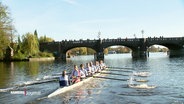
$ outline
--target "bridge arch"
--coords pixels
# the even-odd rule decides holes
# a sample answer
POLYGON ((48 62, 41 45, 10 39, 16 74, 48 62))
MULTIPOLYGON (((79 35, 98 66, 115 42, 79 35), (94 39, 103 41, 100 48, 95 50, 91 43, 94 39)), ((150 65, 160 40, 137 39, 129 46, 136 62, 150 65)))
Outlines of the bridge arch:
POLYGON ((169 49, 168 54, 171 58, 172 57, 184 56, 184 45, 183 47, 184 41, 184 37, 180 37, 166 38, 161 37, 159 38, 150 38, 146 39, 149 41, 149 44, 146 45, 149 47, 152 45, 156 44, 164 46, 168 48, 169 49))
MULTIPOLYGON (((95 48, 87 45, 71 45, 66 48, 62 48, 61 51, 62 49, 61 54, 62 59, 66 59, 64 58, 68 57, 69 53, 70 50, 74 49, 79 48, 77 53, 78 55, 83 54, 80 52, 85 51, 86 48, 86 52, 87 52, 88 48, 89 49, 94 51, 95 54, 96 52, 95 48)), ((86 54, 87 54, 87 53, 86 53, 86 54)))
POLYGON ((149 47, 148 47, 147 51, 152 52, 165 52, 169 51, 169 48, 165 46, 156 44, 153 45, 149 47))
POLYGON ((97 52, 93 49, 88 47, 73 47, 75 48, 70 48, 66 50, 67 51, 63 53, 66 53, 67 57, 71 56, 82 55, 91 55, 89 54, 93 55, 95 55, 93 54, 97 52))
POLYGON ((170 55, 168 54, 169 52, 169 50, 166 46, 155 44, 147 48, 147 55, 149 58, 150 54, 150 53, 161 52, 166 53, 166 55, 170 55))
POLYGON ((146 39, 140 38, 129 38, 131 39, 127 38, 123 39, 119 38, 117 39, 113 39, 105 40, 103 43, 103 47, 105 48, 109 46, 118 45, 120 45, 128 47, 132 50, 132 54, 131 52, 133 58, 142 58, 140 57, 145 58, 146 56, 146 52, 145 54, 146 48, 146 39))
POLYGON ((110 46, 104 49, 104 53, 107 54, 108 54, 111 53, 109 54, 114 53, 129 53, 133 50, 132 49, 126 46, 120 45, 113 45, 115 46, 110 46), (109 51, 106 51, 107 50, 109 51))

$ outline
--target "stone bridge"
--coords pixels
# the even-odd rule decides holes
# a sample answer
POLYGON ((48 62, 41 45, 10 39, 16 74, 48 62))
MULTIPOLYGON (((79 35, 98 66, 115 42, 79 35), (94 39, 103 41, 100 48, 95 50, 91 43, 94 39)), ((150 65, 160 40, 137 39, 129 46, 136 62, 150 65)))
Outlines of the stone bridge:
POLYGON ((95 56, 94 54, 96 60, 104 59, 104 55, 103 53, 104 49, 109 47, 112 46, 119 45, 129 47, 132 51, 132 57, 135 58, 147 58, 147 57, 149 53, 147 50, 150 46, 155 45, 162 45, 168 48, 170 57, 177 56, 184 56, 184 37, 166 37, 168 38, 160 37, 156 37, 152 38, 151 37, 147 38, 129 38, 121 39, 123 38, 113 39, 107 39, 89 40, 68 40, 70 41, 65 40, 57 42, 50 42, 40 43, 40 50, 54 53, 56 58, 60 58, 63 60, 67 59, 66 58, 66 52, 69 50, 73 48, 80 47, 86 47, 94 49, 96 51, 95 56))

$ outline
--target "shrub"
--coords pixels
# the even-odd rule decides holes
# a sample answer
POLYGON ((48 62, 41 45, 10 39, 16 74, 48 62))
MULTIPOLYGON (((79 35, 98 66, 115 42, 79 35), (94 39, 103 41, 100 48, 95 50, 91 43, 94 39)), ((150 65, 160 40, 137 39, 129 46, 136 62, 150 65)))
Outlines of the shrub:
POLYGON ((21 60, 26 59, 26 58, 25 54, 24 54, 19 51, 18 52, 14 54, 13 59, 17 60, 21 60))

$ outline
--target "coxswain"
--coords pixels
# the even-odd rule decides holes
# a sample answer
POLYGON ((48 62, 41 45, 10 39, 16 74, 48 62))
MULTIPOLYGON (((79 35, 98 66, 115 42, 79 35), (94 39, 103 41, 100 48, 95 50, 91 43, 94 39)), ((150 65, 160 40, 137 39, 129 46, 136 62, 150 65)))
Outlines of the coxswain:
POLYGON ((59 81, 60 87, 68 86, 69 84, 68 74, 67 76, 66 74, 66 70, 65 70, 61 73, 63 74, 59 77, 59 81))

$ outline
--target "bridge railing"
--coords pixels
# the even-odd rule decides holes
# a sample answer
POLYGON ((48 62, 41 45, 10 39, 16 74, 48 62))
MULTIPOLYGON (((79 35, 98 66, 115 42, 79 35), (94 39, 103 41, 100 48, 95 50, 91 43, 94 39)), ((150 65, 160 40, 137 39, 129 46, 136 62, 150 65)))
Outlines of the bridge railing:
POLYGON ((137 38, 133 38, 127 39, 129 38, 121 39, 123 38, 119 38, 115 39, 103 39, 102 42, 128 42, 139 41, 141 40, 137 38))
MULTIPOLYGON (((99 40, 94 39, 92 40, 89 39, 85 40, 82 39, 78 40, 66 40, 51 42, 47 42, 43 44, 49 44, 47 45, 52 44, 80 44, 91 43, 95 43, 99 40)), ((143 40, 150 41, 181 41, 183 40, 184 42, 184 37, 152 37, 154 38, 149 37, 148 38, 144 38, 145 39, 143 40)), ((137 42, 141 40, 142 39, 144 39, 142 38, 124 38, 110 39, 106 38, 108 39, 102 39, 101 41, 106 43, 111 42, 137 42)))
MULTIPOLYGON (((100 41, 105 42, 122 42, 131 41, 129 42, 136 41, 140 41, 140 38, 128 38, 130 39, 126 38, 122 39, 123 38, 111 39, 106 38, 108 39, 103 39, 100 41)), ((61 41, 62 43, 73 44, 86 43, 95 43, 99 40, 93 39, 95 40, 88 40, 90 39, 85 40, 79 39, 81 40, 67 40, 69 41, 65 40, 61 41)))
POLYGON ((165 37, 167 38, 161 37, 156 37, 152 38, 148 37, 147 40, 150 41, 180 41, 184 40, 184 37, 165 37))
POLYGON ((77 44, 90 43, 94 43, 98 41, 94 39, 95 40, 88 40, 90 39, 85 40, 79 39, 81 40, 68 40, 70 41, 64 40, 61 42, 64 44, 77 44))

